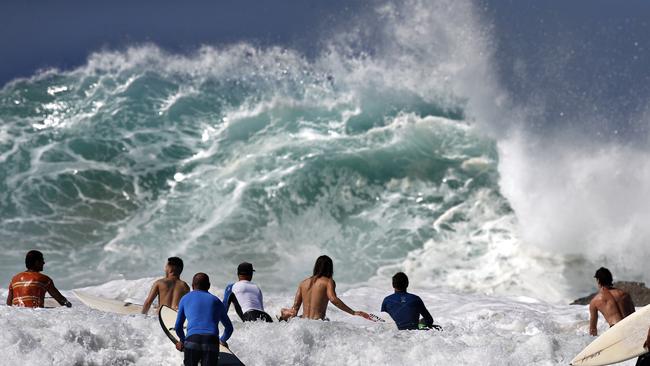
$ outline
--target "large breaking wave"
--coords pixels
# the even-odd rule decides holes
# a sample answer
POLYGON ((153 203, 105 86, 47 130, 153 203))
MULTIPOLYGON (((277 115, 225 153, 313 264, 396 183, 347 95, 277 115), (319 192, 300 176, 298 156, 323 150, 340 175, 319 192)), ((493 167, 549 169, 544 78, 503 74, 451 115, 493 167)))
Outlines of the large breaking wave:
MULTIPOLYGON (((238 44, 227 47, 204 47, 192 55, 169 54, 154 45, 134 46, 124 50, 95 52, 84 66, 70 71, 47 70, 30 79, 14 81, 0 91, 0 245, 5 254, 0 261, 3 281, 20 268, 25 250, 38 247, 46 252, 47 270, 66 286, 83 286, 121 278, 155 276, 167 256, 182 255, 189 271, 205 270, 224 282, 239 261, 254 261, 264 287, 285 290, 308 271, 315 257, 323 252, 335 258, 337 279, 347 285, 383 280, 397 268, 407 269, 417 286, 446 286, 467 291, 524 293, 563 299, 570 263, 590 271, 583 261, 602 257, 606 241, 630 239, 623 244, 647 254, 637 237, 648 208, 639 207, 621 210, 619 218, 637 217, 640 221, 611 236, 599 235, 594 252, 577 258, 557 255, 555 246, 564 247, 577 236, 565 235, 568 226, 587 231, 601 219, 606 204, 576 226, 570 220, 586 200, 562 193, 563 179, 558 179, 547 192, 538 175, 558 167, 538 163, 541 150, 521 148, 527 132, 516 134, 526 115, 510 113, 507 95, 499 88, 492 66, 491 36, 470 3, 455 1, 425 2, 409 1, 402 5, 380 5, 372 15, 374 27, 346 29, 329 40, 317 58, 309 59, 296 50, 238 44), (571 212, 557 220, 557 207, 566 207, 566 199, 575 203, 571 212), (537 197, 548 194, 547 206, 539 207, 537 197), (524 168, 530 164, 543 168, 535 171, 524 168), (526 195, 532 183, 534 196, 526 195)), ((551 160, 566 168, 566 180, 583 179, 570 157, 551 160)), ((638 276, 641 270, 623 266, 626 256, 608 263, 638 276)), ((632 182, 634 192, 650 180, 645 172, 632 182)), ((580 241, 568 254, 586 252, 580 241)), ((581 164, 599 170, 603 165, 581 164)))

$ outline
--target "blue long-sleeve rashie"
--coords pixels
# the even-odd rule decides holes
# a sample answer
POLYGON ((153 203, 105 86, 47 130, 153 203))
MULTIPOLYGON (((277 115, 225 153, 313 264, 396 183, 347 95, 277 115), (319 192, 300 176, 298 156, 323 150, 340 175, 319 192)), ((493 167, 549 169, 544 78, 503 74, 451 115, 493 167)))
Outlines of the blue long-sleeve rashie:
POLYGON ((419 320, 420 314, 424 319, 425 323, 430 326, 433 324, 433 319, 419 296, 405 292, 395 292, 395 293, 386 297, 383 301, 381 308, 381 312, 387 312, 395 322, 399 330, 418 329, 419 320))
POLYGON ((195 334, 219 336, 218 322, 221 322, 224 326, 224 332, 220 340, 225 343, 233 333, 233 326, 227 315, 224 304, 215 296, 206 291, 198 290, 194 290, 182 297, 179 306, 175 326, 175 330, 181 342, 185 342, 185 338, 195 334), (184 332, 183 327, 186 318, 188 322, 187 331, 187 336, 184 332))

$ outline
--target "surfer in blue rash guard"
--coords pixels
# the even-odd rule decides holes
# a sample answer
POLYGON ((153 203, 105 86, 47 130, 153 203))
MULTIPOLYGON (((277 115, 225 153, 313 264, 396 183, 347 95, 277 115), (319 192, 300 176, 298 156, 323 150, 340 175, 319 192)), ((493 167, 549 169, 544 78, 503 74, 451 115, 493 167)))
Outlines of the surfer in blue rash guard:
POLYGON ((227 312, 231 304, 233 304, 238 315, 242 321, 255 321, 262 320, 266 322, 272 322, 272 318, 264 311, 263 302, 263 296, 259 286, 252 282, 253 273, 254 271, 252 263, 244 262, 239 264, 237 268, 238 282, 233 283, 226 286, 223 299, 227 312))
POLYGON ((386 297, 383 301, 381 308, 381 312, 387 312, 395 322, 399 330, 433 329, 440 330, 443 329, 438 325, 433 324, 434 320, 419 296, 407 292, 409 281, 407 275, 402 272, 398 272, 392 278, 392 283, 395 293, 386 297), (424 317, 420 322, 420 316, 424 317))
POLYGON ((227 315, 224 304, 215 296, 208 292, 210 285, 208 274, 198 273, 193 276, 192 287, 193 291, 184 296, 180 301, 175 326, 176 333, 180 339, 176 346, 177 350, 184 352, 184 366, 196 366, 200 362, 202 366, 214 366, 218 364, 219 350, 219 343, 227 347, 227 341, 233 333, 233 326, 227 315), (219 338, 218 322, 224 325, 224 334, 219 338), (187 336, 184 332, 183 326, 187 318, 187 336))

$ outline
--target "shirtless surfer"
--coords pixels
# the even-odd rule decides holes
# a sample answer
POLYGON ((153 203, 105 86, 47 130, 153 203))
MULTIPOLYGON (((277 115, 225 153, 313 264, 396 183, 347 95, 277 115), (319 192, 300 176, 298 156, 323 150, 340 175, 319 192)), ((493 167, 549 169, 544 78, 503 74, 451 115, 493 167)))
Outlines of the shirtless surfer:
POLYGON ((283 308, 281 311, 280 319, 285 321, 291 318, 296 317, 301 306, 304 305, 302 317, 309 319, 325 320, 328 302, 332 302, 339 309, 352 315, 357 315, 370 320, 370 316, 366 313, 361 311, 354 311, 338 298, 335 290, 336 284, 332 278, 333 274, 333 263, 330 257, 324 255, 317 258, 313 271, 313 275, 300 283, 296 294, 292 308, 283 308))
POLYGON ((634 305, 629 294, 619 289, 613 287, 613 278, 611 273, 607 268, 601 267, 596 271, 595 276, 599 290, 597 294, 591 301, 589 306, 590 316, 590 335, 597 336, 597 330, 598 312, 602 313, 605 319, 611 327, 635 311, 634 305))
POLYGON ((169 257, 164 268, 165 273, 165 277, 155 281, 146 300, 143 305, 142 313, 147 314, 156 297, 158 297, 159 307, 165 305, 177 310, 181 298, 190 291, 188 284, 180 279, 180 275, 183 269, 183 261, 177 257, 169 257))
POLYGON ((47 276, 41 273, 45 263, 43 254, 39 251, 35 250, 31 250, 26 254, 25 263, 27 270, 19 273, 14 276, 9 285, 8 294, 6 302, 7 306, 17 306, 33 308, 43 308, 45 303, 45 292, 49 293, 58 303, 67 307, 71 307, 71 303, 64 297, 54 285, 53 281, 47 276))

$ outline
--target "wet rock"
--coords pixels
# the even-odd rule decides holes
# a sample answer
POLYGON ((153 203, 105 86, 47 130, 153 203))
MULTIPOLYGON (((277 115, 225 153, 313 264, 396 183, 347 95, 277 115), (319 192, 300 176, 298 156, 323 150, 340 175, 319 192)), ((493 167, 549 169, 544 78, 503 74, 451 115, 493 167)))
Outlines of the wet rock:
MULTIPOLYGON (((647 288, 643 282, 620 281, 614 283, 614 287, 618 288, 629 293, 631 296, 636 307, 644 306, 650 304, 650 289, 647 288)), ((592 294, 575 300, 570 305, 588 305, 593 298, 597 293, 592 294)))

